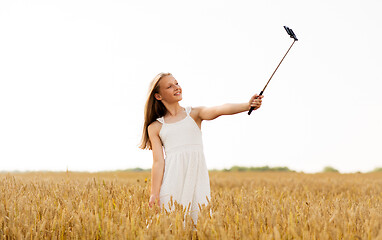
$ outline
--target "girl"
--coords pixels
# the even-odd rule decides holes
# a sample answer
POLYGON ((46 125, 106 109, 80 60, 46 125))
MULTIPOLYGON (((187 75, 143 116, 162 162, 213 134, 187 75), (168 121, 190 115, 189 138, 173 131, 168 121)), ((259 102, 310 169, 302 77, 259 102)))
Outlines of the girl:
POLYGON ((152 150, 153 154, 153 163, 151 173, 151 194, 149 202, 151 208, 155 203, 169 211, 170 203, 170 198, 188 208, 190 204, 190 215, 196 226, 198 216, 199 206, 207 205, 210 200, 210 182, 203 151, 201 124, 203 120, 212 120, 222 115, 230 115, 248 111, 252 105, 256 109, 260 108, 263 96, 253 95, 249 102, 236 104, 225 104, 220 106, 210 107, 183 107, 178 104, 182 99, 182 89, 171 73, 160 73, 151 82, 144 111, 144 116, 145 120, 143 130, 140 148, 152 150))

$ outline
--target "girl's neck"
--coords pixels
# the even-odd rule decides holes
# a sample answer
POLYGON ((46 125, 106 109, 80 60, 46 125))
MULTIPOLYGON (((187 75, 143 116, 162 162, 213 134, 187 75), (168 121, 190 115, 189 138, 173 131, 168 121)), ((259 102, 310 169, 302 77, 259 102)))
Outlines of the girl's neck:
POLYGON ((164 103, 165 106, 167 110, 167 114, 165 115, 169 115, 171 117, 175 116, 180 112, 184 111, 184 110, 179 104, 179 102, 176 102, 172 104, 168 104, 164 103))

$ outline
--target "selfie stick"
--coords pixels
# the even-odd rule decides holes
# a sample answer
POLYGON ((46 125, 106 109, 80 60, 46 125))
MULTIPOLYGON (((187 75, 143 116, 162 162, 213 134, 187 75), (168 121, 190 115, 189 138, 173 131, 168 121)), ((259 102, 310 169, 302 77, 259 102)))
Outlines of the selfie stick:
MULTIPOLYGON (((260 93, 259 95, 260 97, 263 93, 265 89, 275 73, 289 51, 292 47, 296 40, 297 42, 298 40, 295 34, 292 29, 291 29, 286 26, 284 26, 285 31, 286 30, 290 37, 294 39, 293 43, 291 45, 286 53, 276 68, 268 81, 264 88, 260 93)), ((249 116, 254 109, 254 107, 251 107, 248 113, 249 116)), ((258 98, 257 96, 256 99, 258 98)))

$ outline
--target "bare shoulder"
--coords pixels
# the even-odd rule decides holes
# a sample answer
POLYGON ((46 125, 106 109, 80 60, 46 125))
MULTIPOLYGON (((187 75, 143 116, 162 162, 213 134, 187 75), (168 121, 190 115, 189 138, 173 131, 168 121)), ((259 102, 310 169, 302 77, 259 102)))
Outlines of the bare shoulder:
POLYGON ((190 114, 194 117, 198 117, 201 110, 202 110, 206 107, 200 106, 196 106, 198 107, 192 107, 192 110, 190 114))
POLYGON ((196 109, 195 112, 196 118, 200 120, 198 121, 208 120, 212 120, 216 118, 221 115, 220 110, 221 107, 219 106, 207 107, 203 106, 199 106, 194 108, 196 109))
POLYGON ((197 107, 192 107, 192 110, 196 112, 197 112, 205 108, 205 106, 195 106, 197 107))
POLYGON ((148 127, 148 131, 149 135, 159 135, 160 130, 162 126, 162 124, 160 122, 156 121, 152 122, 148 127))
POLYGON ((200 115, 201 111, 202 111, 207 107, 203 106, 195 106, 197 107, 192 107, 192 110, 190 114, 194 119, 201 119, 200 115))

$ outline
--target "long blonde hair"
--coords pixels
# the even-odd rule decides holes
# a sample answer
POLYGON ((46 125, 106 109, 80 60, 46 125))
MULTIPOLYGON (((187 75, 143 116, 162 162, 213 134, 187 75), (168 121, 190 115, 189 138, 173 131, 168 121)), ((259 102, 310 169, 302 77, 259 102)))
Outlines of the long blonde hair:
POLYGON ((164 116, 167 112, 167 110, 163 103, 155 98, 155 93, 159 93, 159 82, 161 78, 168 75, 173 75, 170 73, 164 73, 162 72, 157 75, 151 82, 149 86, 149 89, 145 106, 144 111, 144 122, 142 136, 139 148, 152 150, 152 146, 149 138, 148 131, 148 126, 158 118, 164 116))

